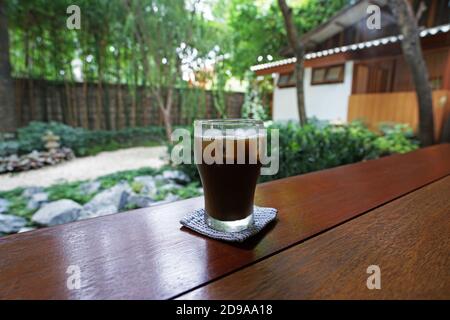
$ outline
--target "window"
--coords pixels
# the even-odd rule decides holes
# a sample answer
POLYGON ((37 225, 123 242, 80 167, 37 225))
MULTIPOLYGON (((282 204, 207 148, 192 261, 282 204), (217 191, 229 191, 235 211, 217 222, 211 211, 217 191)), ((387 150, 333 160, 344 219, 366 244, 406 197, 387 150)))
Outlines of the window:
POLYGON ((278 79, 277 86, 281 88, 292 87, 296 86, 295 80, 295 76, 294 72, 292 72, 290 73, 280 74, 279 78, 278 79))
POLYGON ((327 66, 328 67, 313 68, 312 72, 311 81, 311 85, 327 84, 336 83, 342 83, 344 80, 344 63, 339 65, 327 66))

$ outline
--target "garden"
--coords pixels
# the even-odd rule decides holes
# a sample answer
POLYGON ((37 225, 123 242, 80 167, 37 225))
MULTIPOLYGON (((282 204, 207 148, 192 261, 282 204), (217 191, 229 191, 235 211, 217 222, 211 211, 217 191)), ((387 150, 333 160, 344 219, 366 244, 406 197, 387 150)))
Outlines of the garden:
POLYGON ((19 128, 15 137, 4 138, 0 143, 0 173, 11 172, 24 171, 58 163, 59 162, 79 157, 94 155, 104 151, 110 151, 137 146, 157 146, 163 143, 165 137, 164 129, 160 127, 154 126, 127 128, 115 131, 97 130, 89 130, 82 128, 74 128, 64 124, 55 122, 43 123, 45 122, 32 122, 25 127, 19 128), (45 141, 53 137, 55 145, 47 145, 50 141, 45 141), (52 153, 49 149, 55 149, 52 153), (63 148, 59 148, 60 144, 63 148))
MULTIPOLYGON (((68 17, 65 13, 70 1, 0 1, 6 24, 1 25, 0 49, 5 51, 0 64, 9 67, 0 70, 0 78, 7 79, 0 84, 0 106, 2 110, 0 144, 0 234, 8 234, 140 208, 202 195, 201 183, 195 165, 173 165, 167 160, 173 145, 167 140, 172 130, 181 127, 189 128, 195 119, 210 118, 251 118, 265 121, 266 127, 280 130, 279 171, 275 176, 261 176, 259 183, 414 150, 419 147, 419 139, 407 125, 386 123, 373 132, 361 122, 338 124, 303 116, 296 122, 272 122, 273 93, 277 86, 272 76, 260 76, 250 70, 252 65, 271 63, 285 58, 289 43, 287 39, 283 13, 276 1, 259 2, 243 0, 221 1, 79 1, 83 26, 78 29, 66 28, 68 17), (162 147, 166 159, 156 166, 146 151, 162 147), (113 169, 82 176, 86 171, 102 171, 92 165, 106 166, 112 162, 117 162, 113 169), (119 152, 141 148, 140 160, 119 152), (132 165, 126 166, 124 157, 131 157, 132 165)), ((327 1, 302 1, 293 3, 293 22, 302 34, 311 31, 347 5, 347 0, 327 1)))
MULTIPOLYGON (((201 183, 195 165, 185 165, 173 166, 169 164, 157 169, 148 167, 135 170, 130 170, 99 177, 94 180, 55 184, 48 187, 28 187, 0 192, 0 233, 5 234, 28 231, 38 228, 116 213, 133 209, 142 208, 202 195, 201 183)), ((280 123, 266 122, 266 127, 280 130, 280 170, 275 176, 261 176, 260 182, 283 178, 347 164, 374 159, 392 154, 405 153, 417 149, 419 145, 411 129, 404 125, 383 124, 378 133, 371 132, 360 121, 344 125, 337 125, 311 119, 307 125, 301 126, 297 123, 280 123)), ((98 152, 104 148, 108 150, 119 146, 155 143, 166 143, 171 148, 171 144, 164 140, 163 128, 137 128, 114 132, 92 132, 56 123, 33 123, 19 131, 17 139, 1 143, 3 157, 8 158, 17 154, 32 152, 42 152, 45 148, 41 138, 49 129, 60 137, 60 149, 66 149, 79 157, 98 152), (147 136, 159 138, 149 141, 147 136)))

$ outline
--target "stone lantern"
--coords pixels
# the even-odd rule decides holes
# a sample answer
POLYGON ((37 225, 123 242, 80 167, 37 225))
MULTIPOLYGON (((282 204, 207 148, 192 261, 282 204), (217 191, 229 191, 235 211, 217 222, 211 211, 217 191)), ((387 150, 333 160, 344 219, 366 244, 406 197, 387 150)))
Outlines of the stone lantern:
POLYGON ((45 148, 50 152, 55 152, 60 146, 60 142, 59 144, 60 137, 56 135, 51 131, 47 131, 45 135, 42 138, 42 139, 45 143, 45 148))

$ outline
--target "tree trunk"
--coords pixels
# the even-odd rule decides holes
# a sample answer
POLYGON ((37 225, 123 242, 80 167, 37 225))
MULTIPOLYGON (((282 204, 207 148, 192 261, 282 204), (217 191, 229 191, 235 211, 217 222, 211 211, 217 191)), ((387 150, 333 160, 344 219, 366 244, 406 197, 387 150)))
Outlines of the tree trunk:
POLYGON ((75 77, 74 79, 73 69, 71 66, 70 62, 68 62, 69 66, 69 90, 70 94, 71 114, 72 120, 74 124, 74 126, 79 127, 81 126, 81 113, 78 106, 78 100, 76 88, 75 77))
POLYGON ((163 115, 163 119, 165 127, 166 132, 166 136, 168 140, 169 142, 170 140, 170 139, 172 131, 172 125, 170 112, 167 112, 167 110, 161 110, 163 115))
POLYGON ((304 47, 300 40, 298 36, 297 30, 294 24, 292 17, 292 9, 288 7, 285 0, 278 0, 278 3, 283 15, 286 30, 290 46, 294 52, 296 58, 295 71, 296 79, 297 101, 297 105, 299 116, 299 121, 302 126, 307 123, 304 100, 304 92, 303 79, 304 69, 303 65, 304 57, 304 47))
POLYGON ((103 82, 102 84, 103 78, 102 52, 101 46, 103 41, 97 37, 95 37, 97 45, 96 44, 95 52, 98 69, 97 74, 97 89, 96 96, 95 129, 100 130, 106 127, 103 121, 105 115, 103 112, 103 82))
POLYGON ((166 107, 162 109, 161 110, 163 114, 163 119, 165 127, 166 132, 166 136, 169 142, 172 132, 172 120, 171 115, 172 103, 172 99, 173 93, 171 89, 170 88, 168 94, 167 92, 168 97, 166 103, 166 107))
POLYGON ((0 132, 14 131, 16 129, 15 100, 15 96, 14 83, 11 77, 11 68, 9 56, 9 43, 8 24, 6 12, 6 0, 0 0, 0 132))
MULTIPOLYGON (((27 71, 27 76, 28 78, 27 83, 28 105, 29 110, 26 116, 26 121, 27 123, 31 121, 37 120, 36 117, 35 107, 34 94, 34 86, 32 69, 33 62, 31 57, 30 42, 29 40, 30 38, 29 30, 27 30, 25 34, 25 41, 24 45, 25 51, 25 67, 27 71)), ((29 20, 27 18, 27 26, 29 20)))
POLYGON ((447 117, 442 130, 440 140, 441 143, 450 143, 450 114, 447 114, 447 117))
POLYGON ((404 58, 410 70, 415 87, 419 106, 419 137, 422 147, 434 144, 434 124, 432 102, 432 93, 428 75, 428 71, 424 61, 420 44, 419 30, 412 9, 406 0, 393 0, 387 2, 396 19, 403 38, 401 42, 404 58))
MULTIPOLYGON (((173 89, 177 75, 173 73, 173 79, 167 84, 168 90, 166 98, 164 100, 163 89, 162 87, 155 88, 150 75, 150 64, 148 59, 148 55, 145 49, 146 47, 151 47, 151 43, 152 35, 148 34, 143 21, 142 12, 137 8, 135 9, 137 29, 135 35, 136 39, 140 45, 143 67, 143 71, 144 77, 149 83, 151 91, 156 98, 161 112, 162 112, 163 120, 165 126, 167 138, 170 140, 170 136, 172 132, 172 122, 171 113, 173 97, 173 89)), ((155 60, 156 64, 155 68, 159 70, 161 67, 160 62, 162 57, 156 57, 155 60)), ((127 2, 128 7, 131 11, 133 9, 129 2, 127 2)))
POLYGON ((115 121, 116 129, 122 129, 123 127, 122 114, 123 116, 123 106, 121 82, 121 65, 120 61, 121 55, 120 49, 118 49, 118 52, 116 58, 116 75, 117 79, 116 100, 116 106, 115 121))
POLYGON ((171 116, 173 100, 173 87, 172 89, 171 87, 167 89, 167 94, 165 103, 164 104, 163 91, 160 89, 152 89, 153 93, 156 98, 159 109, 162 115, 162 119, 165 127, 166 132, 166 136, 169 141, 171 136, 172 130, 172 118, 171 116))

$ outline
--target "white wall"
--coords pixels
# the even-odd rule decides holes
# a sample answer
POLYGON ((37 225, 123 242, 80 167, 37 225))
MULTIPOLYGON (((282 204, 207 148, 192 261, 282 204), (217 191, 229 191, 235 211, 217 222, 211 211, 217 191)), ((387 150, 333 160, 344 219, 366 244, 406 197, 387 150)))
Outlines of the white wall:
MULTIPOLYGON (((316 117, 322 120, 334 120, 338 119, 346 121, 347 117, 348 104, 348 100, 351 93, 353 70, 353 61, 347 61, 345 67, 344 82, 335 84, 311 85, 311 68, 305 68, 304 79, 305 104, 307 117, 316 117)), ((298 120, 296 91, 295 87, 285 88, 279 88, 275 86, 273 100, 273 120, 298 120)), ((279 75, 277 74, 275 78, 275 85, 276 83, 279 75)))

